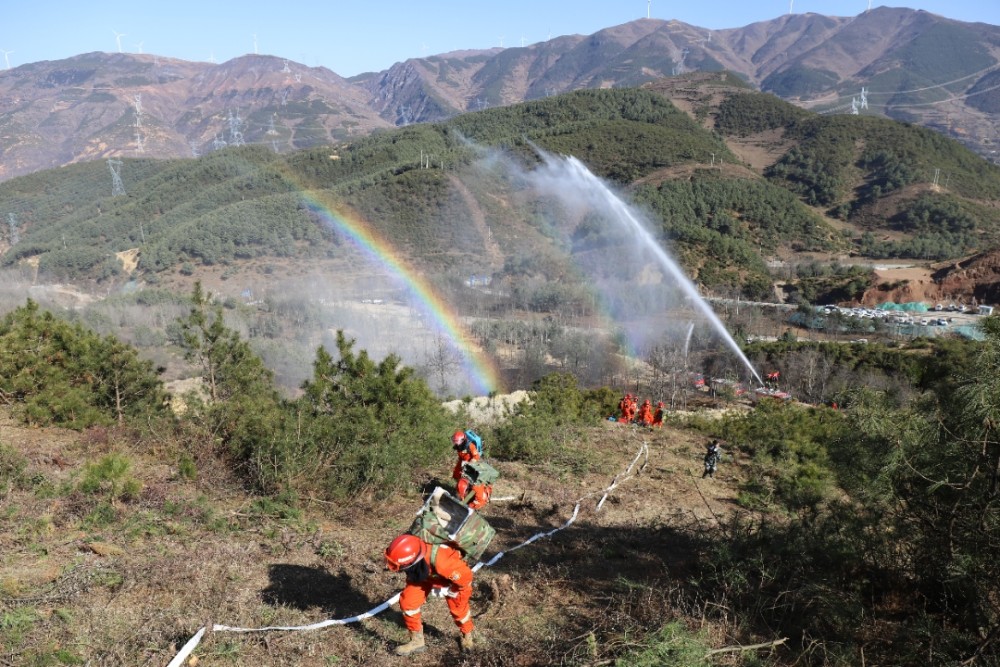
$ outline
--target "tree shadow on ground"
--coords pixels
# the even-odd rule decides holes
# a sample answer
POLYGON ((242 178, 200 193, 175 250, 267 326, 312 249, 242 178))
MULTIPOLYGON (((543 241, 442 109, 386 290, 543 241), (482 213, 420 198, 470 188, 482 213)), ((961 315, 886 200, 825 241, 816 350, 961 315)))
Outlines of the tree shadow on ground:
MULTIPOLYGON (((313 567, 291 564, 272 564, 269 568, 270 583, 261 593, 262 601, 269 605, 292 608, 302 611, 317 611, 323 618, 317 618, 316 622, 328 619, 347 619, 367 612, 381 604, 384 600, 375 600, 360 592, 347 573, 332 574, 322 567, 313 567)), ((392 643, 394 639, 386 636, 378 626, 354 621, 343 626, 383 643, 392 643)), ((378 615, 391 624, 404 628, 403 617, 396 604, 378 615)), ((449 636, 450 627, 439 628, 432 624, 424 624, 427 637, 444 638, 449 636)), ((399 583, 400 590, 404 582, 401 576, 399 583)))
POLYGON ((379 604, 360 592, 346 573, 332 574, 322 567, 311 567, 299 565, 278 563, 269 566, 269 575, 270 583, 261 593, 262 600, 268 605, 289 607, 303 611, 317 610, 335 617, 350 617, 368 610, 379 604))

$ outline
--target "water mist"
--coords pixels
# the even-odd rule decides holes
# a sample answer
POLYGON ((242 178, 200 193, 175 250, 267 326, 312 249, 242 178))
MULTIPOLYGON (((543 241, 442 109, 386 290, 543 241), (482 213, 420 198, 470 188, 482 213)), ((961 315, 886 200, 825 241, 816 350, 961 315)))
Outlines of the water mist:
MULTIPOLYGON (((577 211, 579 216, 596 215, 611 224, 618 239, 627 240, 619 245, 626 245, 639 251, 630 262, 637 264, 652 261, 664 275, 665 282, 674 289, 703 317, 712 330, 743 364, 758 383, 763 384, 759 375, 712 308, 699 294, 694 284, 684 273, 678 264, 657 241, 639 215, 575 157, 556 157, 542 153, 543 165, 527 176, 531 185, 545 195, 553 198, 571 211, 577 211)), ((685 346, 686 353, 694 325, 688 328, 685 346)), ((629 263, 616 258, 618 264, 629 263)), ((633 267, 621 266, 623 271, 633 267)))

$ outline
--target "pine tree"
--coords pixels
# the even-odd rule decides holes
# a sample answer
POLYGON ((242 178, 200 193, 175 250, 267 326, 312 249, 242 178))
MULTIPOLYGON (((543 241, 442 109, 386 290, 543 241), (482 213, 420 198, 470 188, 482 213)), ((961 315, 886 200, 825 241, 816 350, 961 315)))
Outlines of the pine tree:
POLYGON ((156 414, 164 416, 168 413, 166 394, 158 377, 160 369, 154 369, 152 363, 141 359, 134 349, 111 336, 103 338, 79 325, 60 320, 48 311, 42 312, 37 304, 29 299, 25 305, 8 314, 0 324, 0 394, 28 423, 55 424, 81 429, 96 424, 124 423, 129 418, 156 414))
POLYGON ((412 367, 399 368, 400 358, 390 354, 377 365, 364 350, 354 354, 353 343, 339 330, 336 341, 340 358, 336 361, 322 346, 317 352, 312 380, 303 384, 304 394, 299 403, 312 428, 325 457, 332 461, 326 479, 327 492, 336 493, 373 490, 380 495, 390 492, 411 478, 415 467, 441 460, 448 448, 447 436, 449 429, 447 414, 424 381, 417 377, 412 367))

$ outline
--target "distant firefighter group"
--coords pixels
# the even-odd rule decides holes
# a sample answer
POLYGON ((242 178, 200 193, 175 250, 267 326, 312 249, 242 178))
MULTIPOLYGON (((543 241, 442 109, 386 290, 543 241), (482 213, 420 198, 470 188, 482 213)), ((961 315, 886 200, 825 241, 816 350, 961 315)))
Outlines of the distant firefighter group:
POLYGON ((648 427, 663 427, 663 402, 657 402, 655 412, 649 399, 645 399, 641 405, 638 402, 638 397, 626 393, 618 404, 619 412, 618 421, 630 424, 636 424, 648 427))

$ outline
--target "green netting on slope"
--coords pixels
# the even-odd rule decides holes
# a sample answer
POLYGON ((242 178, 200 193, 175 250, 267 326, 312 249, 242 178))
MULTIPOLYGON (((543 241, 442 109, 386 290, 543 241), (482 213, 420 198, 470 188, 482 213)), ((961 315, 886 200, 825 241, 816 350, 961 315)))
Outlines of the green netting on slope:
POLYGON ((930 309, 924 302, 909 302, 903 303, 885 302, 876 307, 879 309, 884 310, 910 312, 926 312, 930 309))
POLYGON ((954 332, 968 339, 980 341, 985 340, 986 336, 982 329, 975 325, 963 325, 952 328, 954 332))

